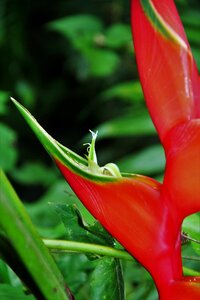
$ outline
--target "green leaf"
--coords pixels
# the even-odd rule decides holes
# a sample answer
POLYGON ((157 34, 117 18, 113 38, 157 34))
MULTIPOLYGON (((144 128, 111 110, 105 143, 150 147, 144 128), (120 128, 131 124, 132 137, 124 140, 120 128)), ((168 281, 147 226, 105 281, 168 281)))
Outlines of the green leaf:
POLYGON ((36 97, 35 93, 35 89, 32 87, 30 83, 24 80, 18 80, 16 84, 16 91, 18 95, 22 100, 23 98, 23 104, 31 108, 34 106, 36 97))
POLYGON ((10 280, 8 272, 8 267, 6 263, 2 260, 0 258, 0 283, 10 283, 10 280))
POLYGON ((73 294, 75 294, 75 299, 79 299, 76 296, 76 294, 78 294, 80 290, 88 281, 88 277, 93 269, 93 267, 92 262, 89 262, 86 256, 87 255, 75 253, 77 254, 69 254, 62 256, 60 255, 57 260, 58 265, 60 270, 61 270, 63 275, 71 290, 73 294), (70 269, 70 273, 66 271, 70 269))
POLYGON ((94 76, 101 77, 109 76, 115 71, 119 64, 120 60, 118 55, 114 52, 110 50, 88 47, 82 52, 88 64, 89 68, 88 73, 89 71, 89 74, 94 76))
POLYGON ((155 134, 155 129, 151 120, 147 112, 144 112, 140 115, 135 116, 129 114, 112 120, 104 123, 95 128, 94 131, 98 130, 99 133, 98 136, 99 139, 115 137, 133 136, 150 135, 155 134))
MULTIPOLYGON (((200 242, 200 213, 196 213, 189 216, 184 220, 182 228, 183 232, 184 232, 190 236, 191 238, 195 239, 200 242)), ((200 245, 199 243, 191 242, 191 244, 195 252, 199 255, 200 255, 200 245)))
POLYGON ((124 279, 126 284, 126 288, 127 300, 130 298, 130 300, 132 299, 137 300, 149 299, 149 294, 153 293, 154 297, 150 299, 153 300, 160 298, 158 296, 157 290, 154 283, 153 282, 150 275, 145 268, 141 267, 141 265, 137 263, 130 262, 126 261, 128 262, 124 262, 123 266, 124 270, 124 279), (141 283, 142 280, 142 285, 141 283))
POLYGON ((12 300, 10 299, 19 300, 32 300, 37 299, 31 295, 26 295, 23 291, 21 287, 13 287, 7 284, 0 284, 0 299, 3 300, 12 300))
POLYGON ((165 161, 165 157, 163 149, 161 145, 156 145, 146 148, 142 149, 140 152, 131 154, 130 156, 127 156, 116 163, 119 165, 121 171, 128 172, 138 173, 141 174, 145 174, 160 173, 164 171, 165 161))
POLYGON ((78 15, 66 17, 56 20, 48 24, 48 27, 61 33, 70 38, 72 42, 79 38, 81 39, 88 36, 93 38, 95 34, 100 32, 102 29, 102 24, 100 19, 94 16, 90 15, 86 15, 82 14, 84 15, 78 15))
POLYGON ((14 169, 12 172, 12 178, 13 178, 19 182, 25 184, 29 185, 34 184, 41 184, 45 186, 49 186, 49 185, 54 183, 58 176, 57 175, 55 171, 51 168, 47 167, 43 164, 40 162, 29 162, 24 164, 21 168, 14 169))
POLYGON ((185 27, 187 30, 187 26, 196 27, 198 30, 200 26, 200 12, 196 10, 193 10, 190 6, 190 9, 185 11, 181 15, 181 20, 182 20, 184 25, 186 25, 185 27))
POLYGON ((199 32, 199 28, 186 28, 186 33, 190 42, 191 43, 196 44, 194 45, 200 46, 199 32))
POLYGON ((66 203, 67 200, 71 203, 78 202, 78 201, 69 187, 64 180, 58 180, 53 183, 44 194, 36 201, 32 203, 26 203, 26 208, 34 223, 41 234, 45 237, 50 237, 52 238, 57 236, 63 236, 64 230, 64 226, 60 224, 60 219, 52 207, 49 203, 66 203))
POLYGON ((6 171, 10 171, 14 166, 17 160, 18 155, 17 150, 15 146, 16 140, 17 140, 17 136, 15 132, 10 128, 2 123, 0 123, 0 168, 4 169, 6 171))
MULTIPOLYGON (((59 270, 48 250, 40 238, 25 209, 2 170, 0 174, 1 180, 0 191, 1 195, 0 202, 0 226, 9 242, 11 246, 15 251, 17 255, 31 277, 40 292, 45 298, 47 300, 65 300, 69 299, 64 288, 64 281, 62 275, 59 270)), ((32 290, 33 293, 37 291, 32 290)))
POLYGON ((113 246, 114 242, 113 238, 103 229, 101 225, 96 222, 92 225, 88 225, 83 219, 80 213, 77 208, 73 205, 58 204, 54 204, 55 209, 58 214, 60 217, 65 227, 66 231, 66 238, 67 240, 93 243, 98 244, 105 245, 109 245, 113 246))
POLYGON ((124 285, 121 265, 118 259, 114 259, 106 257, 104 257, 98 261, 97 265, 93 273, 92 274, 90 282, 90 299, 93 300, 125 300, 124 285))
POLYGON ((0 90, 0 116, 2 113, 2 115, 6 113, 7 112, 7 108, 6 105, 9 99, 9 93, 5 91, 0 90))
POLYGON ((105 33, 105 39, 106 37, 105 44, 106 46, 114 48, 119 48, 125 46, 130 43, 132 44, 132 40, 130 26, 125 24, 119 23, 118 23, 109 27, 105 33))
POLYGON ((199 71, 200 69, 200 49, 196 47, 192 47, 192 52, 194 56, 198 69, 199 71))
POLYGON ((89 223, 94 222, 94 218, 92 216, 76 196, 64 179, 60 180, 56 180, 40 198, 36 201, 32 203, 26 203, 26 208, 32 220, 36 226, 41 236, 51 238, 60 238, 65 236, 65 229, 63 223, 60 222, 60 217, 55 212, 54 203, 64 204, 66 203, 77 206, 83 216, 89 223))
POLYGON ((110 235, 98 221, 94 221, 96 222, 92 222, 94 223, 88 226, 88 230, 92 233, 96 235, 96 237, 99 237, 103 245, 104 243, 107 246, 111 246, 113 247, 115 243, 114 239, 113 239, 112 235, 110 235))
POLYGON ((132 103, 137 102, 135 103, 140 102, 144 99, 142 90, 141 85, 139 81, 135 81, 137 82, 126 82, 120 83, 106 90, 102 93, 101 93, 100 97, 105 100, 110 100, 114 98, 118 98, 118 99, 126 101, 132 103))

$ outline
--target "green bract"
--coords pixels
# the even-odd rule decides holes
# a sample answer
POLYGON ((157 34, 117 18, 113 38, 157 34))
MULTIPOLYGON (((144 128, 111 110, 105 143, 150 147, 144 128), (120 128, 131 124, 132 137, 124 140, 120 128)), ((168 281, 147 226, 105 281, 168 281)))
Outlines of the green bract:
POLYGON ((102 167, 98 166, 97 159, 95 149, 95 144, 97 133, 92 133, 92 141, 89 145, 87 160, 62 145, 50 136, 39 124, 36 120, 29 112, 29 111, 16 101, 15 99, 11 98, 13 102, 19 110, 38 138, 47 151, 54 159, 59 161, 66 166, 71 170, 80 175, 92 180, 104 182, 107 181, 115 181, 121 177, 120 171, 116 165, 112 163, 109 163, 102 167))

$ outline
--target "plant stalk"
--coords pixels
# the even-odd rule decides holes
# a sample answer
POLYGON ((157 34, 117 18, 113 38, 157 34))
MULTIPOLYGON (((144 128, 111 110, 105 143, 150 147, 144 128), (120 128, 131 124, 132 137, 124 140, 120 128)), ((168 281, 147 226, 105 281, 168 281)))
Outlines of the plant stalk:
MULTIPOLYGON (((124 250, 116 249, 106 246, 94 244, 80 242, 64 240, 59 240, 43 239, 44 244, 53 252, 60 253, 77 253, 92 254, 98 256, 107 256, 116 258, 120 259, 124 259, 130 261, 134 261, 134 258, 124 250)), ((186 276, 200 276, 200 272, 191 269, 186 267, 183 267, 183 271, 186 276)), ((186 258, 189 259, 189 257, 186 258)))

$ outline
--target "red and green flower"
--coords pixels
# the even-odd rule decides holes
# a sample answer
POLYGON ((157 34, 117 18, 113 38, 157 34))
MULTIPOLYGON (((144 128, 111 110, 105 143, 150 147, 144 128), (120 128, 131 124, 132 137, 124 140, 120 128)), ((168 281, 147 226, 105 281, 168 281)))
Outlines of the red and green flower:
POLYGON ((131 18, 133 38, 140 79, 148 108, 166 155, 166 166, 163 183, 161 184, 153 179, 142 175, 121 173, 115 164, 108 164, 103 167, 98 166, 95 150, 95 144, 96 134, 93 134, 87 158, 83 158, 54 140, 20 104, 13 100, 16 105, 37 136, 57 165, 61 172, 81 201, 91 213, 151 274, 156 284, 161 299, 194 300, 200 299, 200 277, 183 277, 181 255, 181 226, 185 217, 200 210, 200 81, 195 62, 176 8, 172 0, 131 0, 131 18))

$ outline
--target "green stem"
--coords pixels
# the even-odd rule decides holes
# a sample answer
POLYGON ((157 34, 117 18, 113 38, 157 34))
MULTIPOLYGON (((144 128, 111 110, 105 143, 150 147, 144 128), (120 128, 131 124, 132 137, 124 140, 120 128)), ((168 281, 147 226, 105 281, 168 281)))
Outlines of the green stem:
POLYGON ((63 240, 56 240, 44 239, 43 241, 46 246, 52 251, 57 252, 71 252, 86 253, 90 253, 95 255, 104 256, 108 256, 117 258, 122 259, 133 261, 133 257, 123 250, 114 249, 114 248, 97 244, 84 243, 80 242, 71 241, 63 240))
POLYGON ((200 244, 200 241, 189 236, 189 235, 182 233, 182 235, 185 239, 195 243, 200 244))
MULTIPOLYGON (((106 256, 133 261, 134 261, 133 257, 125 251, 123 250, 115 249, 111 247, 101 245, 85 243, 72 241, 62 240, 56 240, 44 239, 43 241, 44 243, 51 251, 61 253, 70 253, 68 252, 77 253, 88 253, 101 256, 106 256)), ((183 266, 183 271, 185 275, 190 276, 200 276, 200 272, 184 267, 183 266)))
POLYGON ((46 300, 66 300, 70 299, 66 294, 64 280, 53 258, 39 236, 26 211, 22 203, 15 192, 7 178, 2 170, 0 170, 0 178, 1 182, 0 187, 0 229, 2 229, 6 238, 28 272, 46 300))

